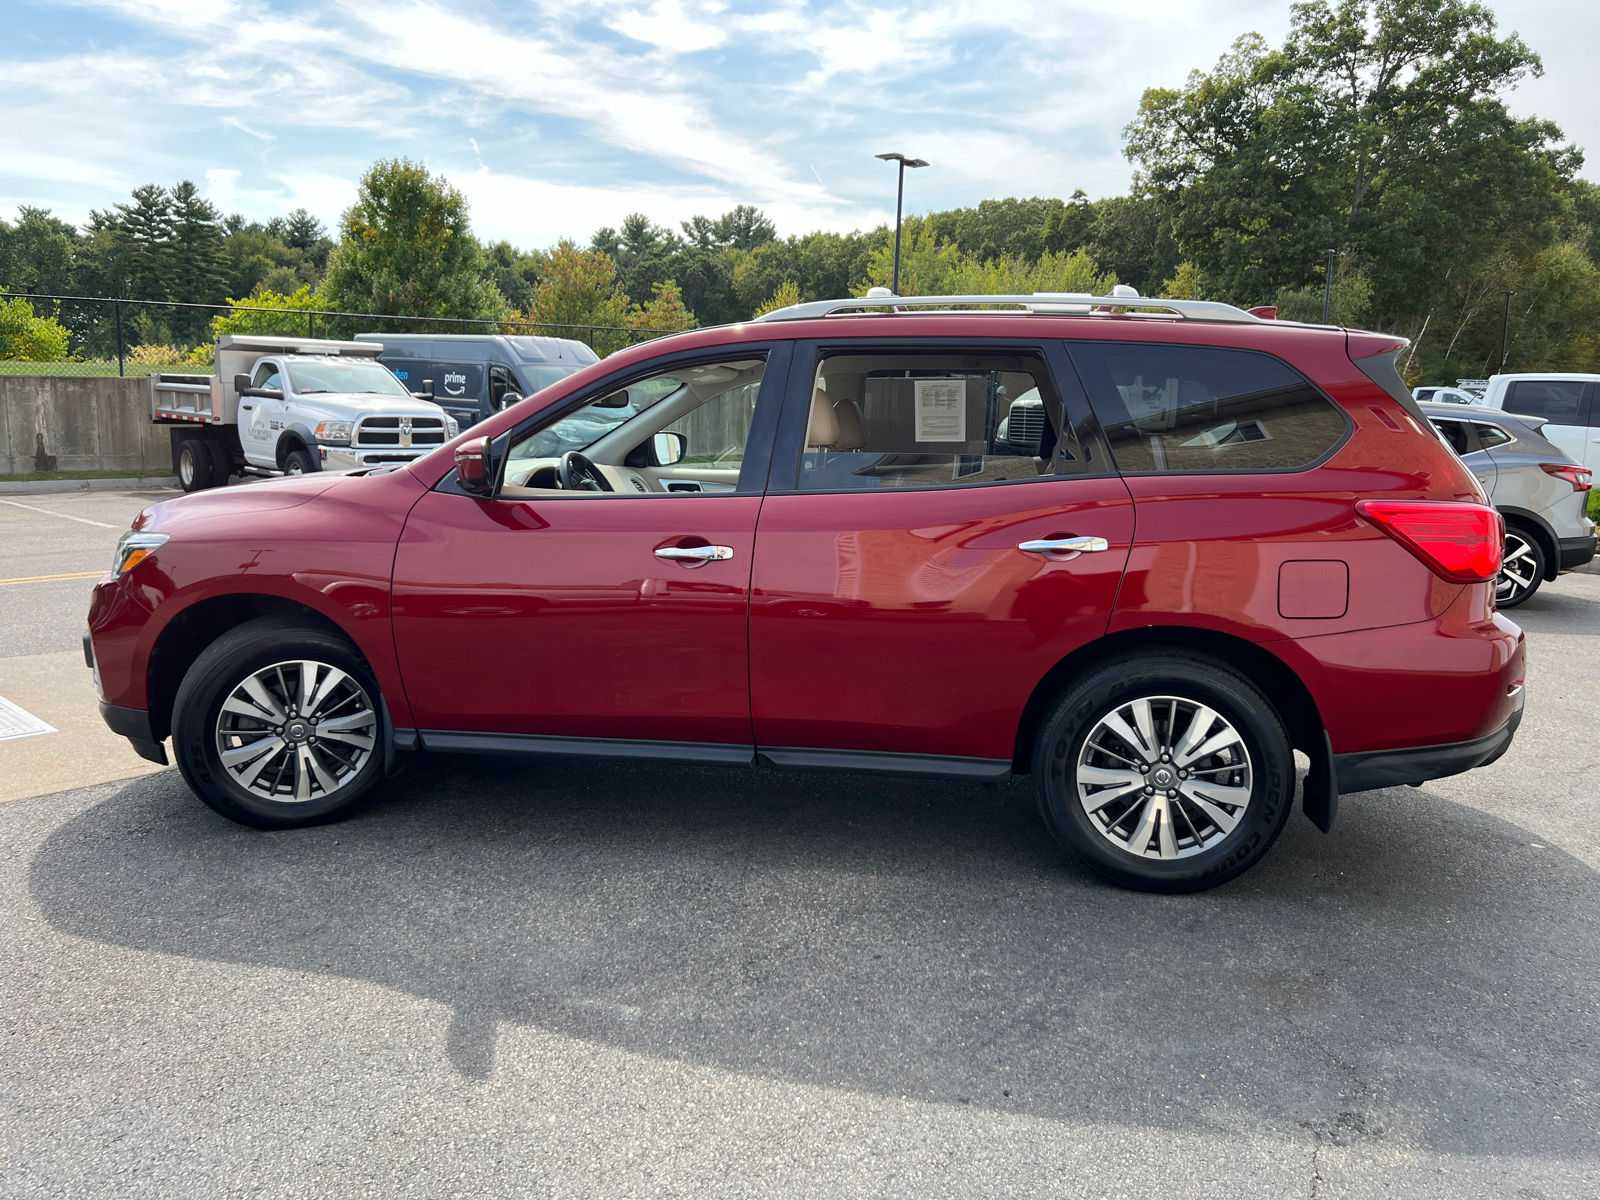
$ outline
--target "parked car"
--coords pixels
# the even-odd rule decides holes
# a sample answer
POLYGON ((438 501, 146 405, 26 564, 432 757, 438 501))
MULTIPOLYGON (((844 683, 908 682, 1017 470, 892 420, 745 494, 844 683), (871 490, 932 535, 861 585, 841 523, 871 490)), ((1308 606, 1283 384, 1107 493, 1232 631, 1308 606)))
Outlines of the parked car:
POLYGON ((1592 471, 1600 469, 1600 375, 1575 373, 1523 373, 1492 376, 1483 399, 1483 406, 1522 416, 1541 418, 1546 422, 1540 432, 1578 463, 1592 471))
POLYGON ((1439 386, 1413 388, 1413 396, 1420 403, 1428 402, 1441 404, 1476 405, 1482 402, 1482 396, 1460 388, 1439 386))
POLYGON ((1300 805, 1326 831, 1343 793, 1425 781, 1494 761, 1511 742, 1524 706, 1524 637, 1493 605, 1503 534, 1501 518, 1399 380, 1394 336, 1268 322, 1222 303, 1063 295, 983 298, 895 298, 880 290, 861 298, 798 304, 741 325, 679 333, 608 357, 489 418, 439 452, 400 468, 280 481, 166 501, 141 512, 95 591, 86 638, 108 724, 146 757, 165 762, 167 736, 187 784, 216 811, 251 826, 287 829, 343 816, 416 751, 601 758, 995 782, 1030 773, 1045 824, 1095 871, 1128 886, 1181 893, 1220 884, 1260 861, 1287 822, 1296 797, 1295 749, 1310 758, 1300 805), (1013 398, 1037 390, 1046 422, 1034 454, 997 440, 1000 389, 1013 398), (593 423, 580 449, 541 436, 600 409, 628 415, 593 423))
POLYGON ((265 476, 353 469, 412 461, 458 434, 458 423, 427 396, 413 395, 391 370, 377 361, 382 344, 279 336, 229 334, 217 338, 214 375, 152 374, 148 377, 150 422, 170 427, 174 470, 185 493, 225 485, 233 474, 265 476))
POLYGON ((1476 476, 1505 520, 1505 543, 1496 594, 1498 608, 1514 608, 1534 595, 1543 582, 1592 560, 1596 550, 1595 526, 1586 514, 1592 474, 1542 435, 1543 419, 1482 410, 1464 414, 1455 404, 1424 404, 1422 410, 1476 476))
POLYGON ((572 339, 526 335, 357 333, 356 341, 382 343, 381 361, 414 391, 426 390, 464 428, 561 380, 599 359, 588 345, 572 339))

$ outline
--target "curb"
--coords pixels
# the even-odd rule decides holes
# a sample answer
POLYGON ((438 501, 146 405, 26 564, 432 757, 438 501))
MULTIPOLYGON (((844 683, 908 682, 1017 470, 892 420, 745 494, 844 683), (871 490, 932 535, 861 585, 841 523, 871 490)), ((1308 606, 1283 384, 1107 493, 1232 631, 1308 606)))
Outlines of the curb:
POLYGON ((177 476, 164 476, 100 479, 78 479, 0 482, 0 494, 29 494, 108 490, 141 490, 153 488, 164 488, 177 489, 177 476))

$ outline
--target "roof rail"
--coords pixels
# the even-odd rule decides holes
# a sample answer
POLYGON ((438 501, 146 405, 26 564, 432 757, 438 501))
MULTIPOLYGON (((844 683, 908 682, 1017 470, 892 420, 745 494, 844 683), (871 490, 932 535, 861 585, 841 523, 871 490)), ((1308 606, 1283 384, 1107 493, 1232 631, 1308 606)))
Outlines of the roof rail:
POLYGON ((1120 315, 1175 315, 1185 319, 1237 323, 1258 323, 1263 319, 1232 305, 1212 301, 1142 298, 1133 288, 1119 284, 1110 296, 1095 296, 1084 293, 1034 293, 1027 295, 894 296, 887 288, 871 288, 865 296, 803 303, 778 309, 754 319, 760 322, 806 320, 869 309, 957 308, 968 309, 978 306, 1012 305, 1032 314, 1067 315, 1089 315, 1098 310, 1161 310, 1160 314, 1144 312, 1120 315))

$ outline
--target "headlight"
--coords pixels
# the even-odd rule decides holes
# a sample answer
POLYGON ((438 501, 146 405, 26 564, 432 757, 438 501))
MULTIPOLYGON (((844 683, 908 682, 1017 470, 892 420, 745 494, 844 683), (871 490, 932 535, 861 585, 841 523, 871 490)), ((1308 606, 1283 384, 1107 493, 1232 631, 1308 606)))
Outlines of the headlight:
POLYGON ((459 434, 459 423, 452 417, 446 416, 446 422, 447 438, 453 438, 459 434))
POLYGON ((131 530, 120 537, 116 550, 112 572, 114 576, 120 577, 146 559, 169 540, 170 535, 145 531, 131 530))
POLYGON ((318 424, 315 429, 315 435, 319 442, 337 445, 350 445, 352 430, 352 422, 346 421, 325 421, 318 424))

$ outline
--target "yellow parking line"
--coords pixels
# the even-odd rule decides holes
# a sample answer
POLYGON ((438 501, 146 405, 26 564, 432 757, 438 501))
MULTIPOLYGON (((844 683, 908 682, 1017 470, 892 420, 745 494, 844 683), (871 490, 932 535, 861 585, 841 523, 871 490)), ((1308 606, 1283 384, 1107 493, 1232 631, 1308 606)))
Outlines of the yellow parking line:
POLYGON ((45 582, 96 577, 103 575, 104 571, 97 570, 84 572, 66 573, 5 579, 0 579, 0 586, 45 582))

